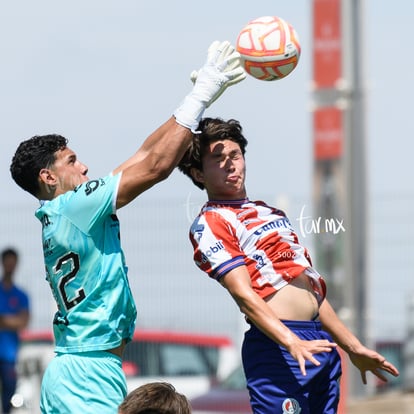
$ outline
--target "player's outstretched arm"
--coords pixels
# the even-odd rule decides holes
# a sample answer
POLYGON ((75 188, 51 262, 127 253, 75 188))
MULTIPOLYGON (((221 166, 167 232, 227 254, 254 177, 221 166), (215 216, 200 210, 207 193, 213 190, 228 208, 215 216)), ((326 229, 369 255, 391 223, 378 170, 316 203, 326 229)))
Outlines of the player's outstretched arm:
POLYGON ((246 75, 240 64, 240 56, 228 42, 216 42, 210 46, 206 63, 200 70, 198 77, 191 91, 174 112, 174 116, 150 135, 134 155, 113 171, 113 175, 123 171, 117 198, 117 208, 126 205, 141 193, 159 182, 167 178, 180 160, 191 142, 192 134, 196 129, 205 110, 228 86, 239 82, 244 79, 246 75))
POLYGON ((226 274, 222 279, 222 284, 229 292, 238 305, 240 309, 252 323, 266 335, 275 342, 285 347, 296 361, 297 360, 302 374, 306 376, 306 361, 309 361, 318 366, 320 363, 314 355, 323 352, 331 352, 337 345, 327 340, 302 340, 284 324, 281 321, 266 302, 252 289, 249 275, 245 266, 239 266, 226 274))
POLYGON ((367 384, 366 373, 369 371, 382 380, 387 381, 384 371, 394 376, 399 376, 397 368, 388 361, 380 354, 375 351, 368 348, 362 344, 358 339, 342 322, 338 317, 328 301, 325 298, 319 310, 320 319, 324 329, 329 332, 334 339, 343 350, 348 353, 351 361, 360 371, 363 383, 367 384))

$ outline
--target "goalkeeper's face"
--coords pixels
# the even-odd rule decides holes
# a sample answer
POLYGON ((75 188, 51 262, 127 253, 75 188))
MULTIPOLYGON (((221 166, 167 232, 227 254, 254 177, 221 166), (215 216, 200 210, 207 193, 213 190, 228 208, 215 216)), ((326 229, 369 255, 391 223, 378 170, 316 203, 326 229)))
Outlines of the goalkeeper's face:
POLYGON ((202 170, 193 169, 193 178, 197 181, 201 182, 205 187, 210 200, 232 200, 246 198, 245 181, 245 159, 238 143, 226 139, 210 143, 202 158, 202 170))
POLYGON ((72 190, 77 186, 89 180, 87 175, 88 167, 78 160, 76 154, 69 148, 65 147, 55 153, 55 162, 47 168, 42 169, 39 174, 42 181, 46 189, 46 193, 50 194, 49 200, 50 199, 72 190))

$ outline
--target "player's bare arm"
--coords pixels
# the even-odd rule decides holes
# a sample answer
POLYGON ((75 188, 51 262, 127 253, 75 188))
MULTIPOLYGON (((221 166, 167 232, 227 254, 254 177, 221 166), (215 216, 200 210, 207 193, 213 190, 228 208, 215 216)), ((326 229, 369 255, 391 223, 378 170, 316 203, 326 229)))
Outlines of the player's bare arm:
POLYGON ((396 367, 388 361, 380 354, 375 351, 368 348, 362 344, 355 336, 343 323, 339 318, 328 301, 325 299, 322 304, 319 311, 320 315, 320 319, 324 329, 331 334, 334 339, 343 350, 347 352, 353 364, 360 370, 363 383, 367 384, 366 373, 369 371, 385 382, 388 380, 382 372, 386 372, 397 377, 399 373, 396 367))
POLYGON ((306 375, 305 363, 307 359, 314 364, 319 366, 319 363, 313 355, 321 352, 330 352, 337 344, 324 340, 305 341, 296 336, 291 330, 282 323, 278 316, 266 302, 260 298, 252 288, 249 275, 245 266, 239 266, 226 274, 222 279, 222 284, 229 292, 238 305, 242 313, 264 333, 270 338, 277 343, 284 346, 298 362, 303 375, 306 375))
POLYGON ((153 133, 148 138, 134 156, 113 171, 114 175, 123 170, 117 197, 117 208, 123 207, 139 195, 157 183, 167 178, 183 155, 191 141, 192 135, 190 130, 178 124, 173 117, 171 118, 153 133))

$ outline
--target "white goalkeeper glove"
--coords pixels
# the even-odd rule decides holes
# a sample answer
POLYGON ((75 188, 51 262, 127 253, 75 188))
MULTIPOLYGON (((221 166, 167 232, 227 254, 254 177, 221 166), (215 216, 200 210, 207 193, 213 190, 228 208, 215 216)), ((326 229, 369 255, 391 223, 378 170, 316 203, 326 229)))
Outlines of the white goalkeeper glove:
MULTIPOLYGON (((230 71, 238 68, 241 64, 240 55, 229 42, 225 42, 224 48, 227 48, 227 50, 221 54, 218 59, 217 64, 223 63, 224 58, 230 55, 232 57, 227 60, 226 71, 230 71)), ((227 87, 239 82, 245 78, 247 73, 243 70, 241 74, 233 79, 226 82, 220 90, 214 95, 206 106, 207 108, 216 100, 220 97, 227 87)), ((209 58, 215 53, 217 52, 217 48, 221 45, 218 41, 213 42, 209 48, 208 53, 209 58)), ((190 74, 190 79, 194 85, 199 75, 199 71, 195 70, 190 74)))
POLYGON ((221 42, 215 41, 209 46, 207 60, 205 64, 197 73, 194 77, 194 87, 174 113, 177 123, 195 131, 203 114, 205 109, 213 103, 224 91, 229 86, 237 83, 241 81, 247 76, 240 64, 240 55, 228 41, 221 42))

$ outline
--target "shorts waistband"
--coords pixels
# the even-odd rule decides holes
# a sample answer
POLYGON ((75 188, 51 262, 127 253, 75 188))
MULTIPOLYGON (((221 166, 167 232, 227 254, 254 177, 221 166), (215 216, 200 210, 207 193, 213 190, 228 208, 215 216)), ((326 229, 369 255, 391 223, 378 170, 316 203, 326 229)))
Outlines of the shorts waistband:
POLYGON ((289 328, 293 329, 304 330, 322 330, 322 327, 321 322, 317 321, 299 321, 285 320, 281 320, 281 322, 289 328))
POLYGON ((104 350, 100 350, 98 351, 94 351, 76 352, 66 353, 58 352, 57 351, 56 356, 61 357, 68 356, 83 357, 99 359, 111 359, 118 362, 122 363, 122 358, 110 352, 104 350))
MULTIPOLYGON (((291 329, 304 330, 322 330, 322 326, 321 322, 317 321, 310 321, 290 320, 281 320, 281 322, 289 328, 291 329)), ((251 327, 258 329, 250 320, 246 318, 246 322, 251 325, 251 327)))

